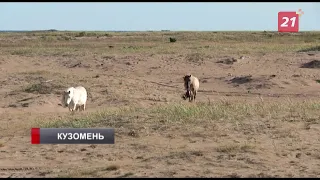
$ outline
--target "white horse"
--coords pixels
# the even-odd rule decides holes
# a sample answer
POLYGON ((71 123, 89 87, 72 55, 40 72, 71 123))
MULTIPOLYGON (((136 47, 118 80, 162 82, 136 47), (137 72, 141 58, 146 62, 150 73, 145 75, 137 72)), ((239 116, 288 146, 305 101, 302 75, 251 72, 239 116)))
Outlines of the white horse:
POLYGON ((62 100, 62 105, 64 108, 68 107, 69 109, 69 111, 74 111, 78 108, 76 107, 79 106, 79 111, 81 110, 81 106, 83 111, 84 111, 86 107, 87 96, 87 92, 85 88, 81 86, 76 86, 78 87, 70 87, 66 89, 63 93, 62 100))
POLYGON ((183 78, 184 82, 184 86, 187 91, 185 95, 184 94, 185 99, 187 97, 189 98, 189 102, 193 101, 191 100, 195 101, 198 89, 199 89, 199 79, 196 77, 192 75, 185 75, 183 78))

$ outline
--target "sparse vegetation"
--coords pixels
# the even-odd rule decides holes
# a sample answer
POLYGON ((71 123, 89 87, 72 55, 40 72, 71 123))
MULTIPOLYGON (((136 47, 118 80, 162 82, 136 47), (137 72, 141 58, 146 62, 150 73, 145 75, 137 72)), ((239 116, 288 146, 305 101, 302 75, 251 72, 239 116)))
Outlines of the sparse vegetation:
POLYGON ((47 94, 56 93, 60 93, 59 90, 61 90, 64 86, 52 84, 53 83, 47 83, 43 82, 45 83, 33 84, 32 84, 25 88, 24 91, 28 93, 32 93, 47 94))
POLYGON ((299 50, 298 52, 305 52, 316 51, 320 51, 320 46, 314 46, 316 47, 312 47, 304 49, 299 50))
POLYGON ((171 38, 170 36, 169 40, 171 43, 176 42, 176 38, 171 38))
POLYGON ((234 123, 243 123, 248 120, 256 118, 263 119, 267 121, 271 119, 283 119, 291 118, 304 120, 317 117, 316 113, 320 108, 320 103, 310 101, 295 103, 286 102, 280 103, 262 103, 264 102, 249 104, 248 104, 223 101, 215 104, 201 103, 197 103, 197 105, 187 105, 179 104, 165 105, 152 108, 148 110, 141 108, 125 108, 113 110, 105 110, 89 114, 85 116, 71 117, 68 119, 62 118, 58 119, 54 119, 40 123, 39 126, 49 128, 75 128, 106 127, 110 127, 119 128, 127 125, 130 126, 135 122, 134 117, 140 114, 146 114, 145 120, 152 117, 153 122, 170 124, 197 125, 212 123, 231 123, 235 125, 234 123), (134 119, 131 122, 130 119, 134 119))
MULTIPOLYGON (((290 35, 282 35, 276 32, 268 32, 267 34, 272 34, 272 37, 266 36, 267 33, 255 32, 204 32, 200 33, 184 32, 152 32, 148 33, 128 32, 124 32, 120 33, 116 32, 73 32, 56 31, 52 32, 31 32, 23 33, 19 32, 15 33, 0 33, 0 38, 4 40, 14 37, 16 38, 15 42, 6 41, 2 46, 3 53, 24 56, 29 56, 44 55, 49 56, 54 55, 59 56, 63 55, 62 51, 69 53, 73 52, 77 50, 84 53, 103 53, 106 47, 110 46, 110 41, 102 41, 98 43, 84 42, 79 43, 79 38, 87 37, 87 38, 106 37, 115 37, 119 43, 130 41, 143 41, 148 40, 157 43, 161 43, 163 38, 167 38, 175 44, 189 44, 184 47, 187 49, 194 48, 202 53, 211 52, 223 55, 229 55, 230 51, 225 49, 232 49, 233 52, 239 54, 253 54, 258 53, 281 52, 304 51, 317 50, 319 46, 313 46, 320 41, 318 32, 302 32, 298 34, 290 35), (214 42, 215 47, 203 48, 208 46, 197 47, 198 42, 205 44, 214 42), (33 34, 28 41, 24 41, 23 37, 31 33, 33 34), (52 42, 47 44, 44 42, 52 42), (176 36, 173 39, 172 35, 176 36), (192 42, 197 44, 190 44, 192 42), (262 42, 257 44, 256 42, 262 42)), ((131 53, 134 51, 146 53, 158 53, 165 54, 179 51, 180 46, 173 46, 143 45, 136 49, 131 49, 127 52, 124 52, 122 48, 112 48, 114 53, 131 53)))
POLYGON ((152 32, 78 32, 50 30, 46 31, 16 32, 0 33, 1 95, 3 99, 0 103, 1 135, 0 151, 4 158, 0 164, 3 177, 173 177, 305 177, 319 177, 319 142, 318 138, 320 126, 320 103, 317 99, 320 76, 318 70, 320 32, 281 33, 273 32, 177 32, 170 31, 152 32), (115 128, 115 145, 88 144, 82 145, 30 145, 30 127, 53 128, 115 128), (61 92, 65 87, 83 85, 88 91, 88 112, 70 113, 60 106, 61 92), (195 74, 201 80, 196 103, 185 102, 181 97, 184 92, 182 78, 187 73, 195 74), (10 164, 21 170, 29 164, 29 169, 15 173, 10 164))
POLYGON ((233 153, 246 152, 250 152, 253 148, 254 150, 254 146, 247 144, 240 145, 238 144, 225 144, 227 145, 223 145, 216 148, 217 153, 218 152, 227 153, 233 153))
POLYGON ((80 32, 78 36, 76 37, 81 37, 86 36, 86 32, 80 32))

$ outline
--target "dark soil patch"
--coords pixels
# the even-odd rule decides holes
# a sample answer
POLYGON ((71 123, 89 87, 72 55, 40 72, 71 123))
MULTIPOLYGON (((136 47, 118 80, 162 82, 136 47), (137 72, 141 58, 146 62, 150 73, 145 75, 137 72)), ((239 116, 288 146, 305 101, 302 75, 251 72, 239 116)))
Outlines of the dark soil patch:
POLYGON ((229 80, 229 84, 230 83, 234 84, 234 87, 239 87, 240 85, 246 87, 246 89, 250 90, 251 89, 269 89, 276 84, 273 83, 269 81, 271 79, 275 77, 274 75, 268 76, 266 77, 254 78, 253 79, 251 75, 247 76, 235 77, 233 79, 229 80))
POLYGON ((217 61, 217 63, 228 64, 233 64, 238 61, 236 60, 238 59, 232 58, 228 58, 221 60, 217 61))
POLYGON ((318 60, 314 60, 312 61, 311 61, 307 63, 302 64, 301 67, 302 68, 320 68, 320 61, 318 60))
POLYGON ((247 76, 235 77, 229 81, 231 81, 231 83, 239 84, 242 84, 250 82, 253 80, 251 75, 247 76))
POLYGON ((41 94, 51 94, 51 93, 55 94, 59 94, 62 88, 64 88, 65 87, 59 84, 49 83, 38 83, 36 84, 31 84, 23 90, 28 93, 41 94))

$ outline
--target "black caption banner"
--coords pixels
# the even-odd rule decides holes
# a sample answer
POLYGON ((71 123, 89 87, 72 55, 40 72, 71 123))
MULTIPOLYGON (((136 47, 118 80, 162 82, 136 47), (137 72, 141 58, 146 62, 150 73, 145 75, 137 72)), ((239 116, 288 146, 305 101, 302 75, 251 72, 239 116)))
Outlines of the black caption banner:
POLYGON ((34 144, 114 144, 114 129, 110 128, 32 128, 31 131, 31 143, 34 144))

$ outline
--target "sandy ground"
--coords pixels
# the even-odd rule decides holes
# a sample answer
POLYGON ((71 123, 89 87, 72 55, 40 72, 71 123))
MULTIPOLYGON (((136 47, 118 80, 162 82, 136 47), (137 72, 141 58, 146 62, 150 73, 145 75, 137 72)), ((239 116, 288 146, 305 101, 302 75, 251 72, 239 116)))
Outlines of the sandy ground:
MULTIPOLYGON (((278 36, 279 40, 269 41, 251 39, 250 32, 246 35, 210 33, 166 33, 111 33, 103 35, 78 37, 68 34, 51 35, 20 33, 0 34, 0 78, 1 84, 0 95, 3 99, 0 103, 0 177, 320 177, 320 135, 319 106, 315 107, 312 115, 299 113, 286 118, 279 113, 272 118, 252 117, 243 117, 240 126, 236 123, 212 118, 210 121, 191 120, 200 123, 158 123, 162 120, 149 114, 146 111, 159 105, 164 107, 176 104, 183 106, 196 106, 200 103, 237 102, 248 104, 262 101, 266 104, 287 102, 298 103, 305 101, 319 101, 320 85, 316 80, 320 79, 319 68, 302 68, 301 64, 320 59, 319 48, 312 51, 298 52, 297 50, 318 45, 320 35, 316 34, 314 39, 309 41, 298 40, 291 42, 287 38, 300 38, 278 36), (123 115, 112 120, 123 124, 116 126, 116 143, 112 145, 30 145, 30 127, 39 127, 38 121, 46 122, 87 116, 106 109, 115 109, 128 106, 144 109, 138 112, 136 117, 123 115), (86 112, 72 114, 60 106, 60 92, 67 86, 82 85, 89 89, 89 97, 86 112), (180 97, 184 91, 182 77, 189 72, 200 79, 200 89, 195 103, 186 102, 180 97), (171 44, 168 37, 177 37, 177 42, 171 44)), ((107 126, 105 123, 91 126, 107 126)), ((231 112, 240 115, 236 110, 231 112)), ((218 110, 223 112, 223 106, 218 110)), ((266 115, 271 112, 266 110, 266 115)))

